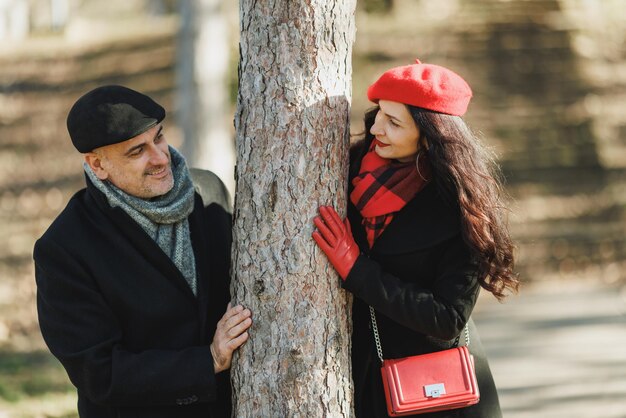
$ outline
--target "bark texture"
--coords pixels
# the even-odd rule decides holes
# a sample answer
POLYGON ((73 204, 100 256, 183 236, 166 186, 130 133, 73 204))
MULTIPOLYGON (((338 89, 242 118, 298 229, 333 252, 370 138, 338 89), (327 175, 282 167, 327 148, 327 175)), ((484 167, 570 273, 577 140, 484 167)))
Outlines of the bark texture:
POLYGON ((233 299, 252 309, 254 322, 248 341, 235 360, 232 371, 234 417, 340 417, 353 415, 350 358, 350 318, 351 301, 339 286, 339 278, 311 239, 312 221, 320 204, 333 204, 343 214, 346 203, 347 156, 349 140, 349 109, 351 98, 351 53, 354 36, 354 0, 271 0, 267 1, 241 0, 240 5, 240 50, 238 107, 235 119, 237 134, 237 154, 233 266, 233 299))

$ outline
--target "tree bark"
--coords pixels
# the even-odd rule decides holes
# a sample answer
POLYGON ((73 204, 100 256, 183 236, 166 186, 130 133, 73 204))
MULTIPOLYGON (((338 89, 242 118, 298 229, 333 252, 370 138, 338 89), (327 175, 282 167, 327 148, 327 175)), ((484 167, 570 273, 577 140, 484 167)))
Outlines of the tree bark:
POLYGON ((241 349, 232 368, 234 417, 292 417, 353 416, 350 358, 350 324, 351 300, 340 287, 338 277, 312 239, 313 219, 320 204, 333 204, 342 214, 346 205, 347 154, 349 142, 349 109, 351 98, 351 53, 354 36, 354 0, 240 0, 240 49, 238 105, 235 119, 237 156, 233 259, 233 300, 252 309, 254 322, 249 340, 241 349))

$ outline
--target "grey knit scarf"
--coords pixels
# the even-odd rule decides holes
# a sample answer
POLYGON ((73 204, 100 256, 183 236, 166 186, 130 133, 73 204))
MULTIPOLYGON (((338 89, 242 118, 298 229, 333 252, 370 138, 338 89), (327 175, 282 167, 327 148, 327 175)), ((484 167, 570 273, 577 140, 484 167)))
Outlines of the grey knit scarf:
POLYGON ((134 220, 138 223, 169 257, 184 276, 194 294, 197 295, 197 283, 194 254, 192 248, 190 236, 188 217, 194 209, 194 187, 183 156, 173 148, 169 146, 174 182, 174 186, 170 191, 163 195, 150 200, 140 198, 129 195, 108 181, 101 181, 85 162, 84 169, 92 183, 104 194, 112 207, 120 207, 134 220))

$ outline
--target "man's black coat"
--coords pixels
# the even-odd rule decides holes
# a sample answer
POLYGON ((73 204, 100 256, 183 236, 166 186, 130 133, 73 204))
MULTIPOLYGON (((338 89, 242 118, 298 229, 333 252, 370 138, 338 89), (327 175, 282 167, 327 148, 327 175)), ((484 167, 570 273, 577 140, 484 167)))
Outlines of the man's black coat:
POLYGON ((104 195, 87 180, 87 187, 74 195, 64 210, 35 245, 34 253, 39 321, 43 336, 51 351, 62 363, 78 392, 78 409, 81 417, 95 418, 106 417, 221 417, 230 415, 230 388, 227 371, 215 376, 209 347, 218 321, 225 311, 229 298, 229 267, 231 240, 231 222, 225 189, 219 178, 208 172, 193 171, 194 183, 203 196, 196 193, 194 210, 188 218, 198 280, 198 297, 194 296, 183 276, 166 254, 122 209, 110 207, 104 195))

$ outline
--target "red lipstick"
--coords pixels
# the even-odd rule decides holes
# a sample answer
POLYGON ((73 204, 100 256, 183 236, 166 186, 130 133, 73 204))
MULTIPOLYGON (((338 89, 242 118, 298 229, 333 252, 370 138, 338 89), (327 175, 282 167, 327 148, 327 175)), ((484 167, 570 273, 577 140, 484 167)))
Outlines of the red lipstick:
POLYGON ((383 143, 377 139, 374 140, 376 145, 382 148, 390 146, 390 144, 387 144, 383 143))

